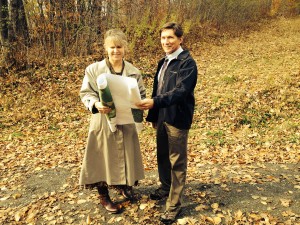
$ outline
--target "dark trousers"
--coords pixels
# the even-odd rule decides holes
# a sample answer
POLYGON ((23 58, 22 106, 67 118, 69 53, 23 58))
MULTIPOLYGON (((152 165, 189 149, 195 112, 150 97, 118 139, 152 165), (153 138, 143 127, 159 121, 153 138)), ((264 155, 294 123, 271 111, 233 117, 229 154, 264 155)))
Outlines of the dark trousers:
POLYGON ((181 130, 174 127, 164 122, 162 122, 157 124, 157 157, 159 177, 161 184, 163 190, 169 191, 169 195, 166 204, 166 209, 171 211, 181 206, 181 200, 186 179, 187 163, 187 148, 188 130, 181 130))

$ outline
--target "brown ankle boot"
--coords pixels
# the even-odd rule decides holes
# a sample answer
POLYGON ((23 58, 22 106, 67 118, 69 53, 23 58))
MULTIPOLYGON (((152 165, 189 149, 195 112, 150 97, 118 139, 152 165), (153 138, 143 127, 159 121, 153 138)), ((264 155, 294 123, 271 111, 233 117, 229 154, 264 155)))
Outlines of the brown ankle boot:
POLYGON ((109 195, 100 195, 100 202, 103 207, 109 212, 114 214, 122 212, 121 211, 121 207, 122 209, 121 205, 113 203, 110 198, 109 195))
POLYGON ((122 185, 120 188, 120 194, 125 198, 131 201, 135 201, 137 199, 133 191, 133 190, 132 186, 122 185))
POLYGON ((108 212, 116 214, 121 212, 122 206, 118 204, 113 203, 110 198, 109 194, 108 189, 107 187, 100 187, 102 188, 98 188, 98 190, 100 198, 100 202, 101 204, 108 212))

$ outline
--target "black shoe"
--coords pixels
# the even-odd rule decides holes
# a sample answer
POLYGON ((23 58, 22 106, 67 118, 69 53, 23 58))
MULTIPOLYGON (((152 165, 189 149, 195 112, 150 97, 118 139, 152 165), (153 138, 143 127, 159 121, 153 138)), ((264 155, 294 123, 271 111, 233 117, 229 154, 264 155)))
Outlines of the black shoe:
POLYGON ((161 222, 163 222, 165 224, 171 224, 176 221, 178 216, 179 216, 182 211, 182 210, 183 209, 180 208, 176 209, 172 211, 165 211, 163 215, 160 218, 161 222))
POLYGON ((168 198, 169 192, 162 189, 163 188, 159 188, 155 190, 153 194, 152 192, 150 195, 150 199, 155 200, 160 200, 166 198, 167 196, 168 198))

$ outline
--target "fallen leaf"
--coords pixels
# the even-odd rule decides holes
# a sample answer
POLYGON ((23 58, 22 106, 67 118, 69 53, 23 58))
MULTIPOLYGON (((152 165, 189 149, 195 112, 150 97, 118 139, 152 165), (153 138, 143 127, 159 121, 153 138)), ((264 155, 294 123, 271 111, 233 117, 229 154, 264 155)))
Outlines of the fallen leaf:
POLYGON ((208 207, 208 206, 203 204, 199 205, 194 209, 197 211, 202 211, 209 208, 208 207))
POLYGON ((213 220, 214 220, 214 224, 220 224, 222 222, 222 218, 218 217, 214 217, 213 220))
POLYGON ((20 221, 21 217, 21 212, 17 212, 14 216, 15 217, 15 221, 18 222, 20 221))
POLYGON ((115 217, 113 217, 106 223, 111 224, 115 222, 115 217))
POLYGON ((142 210, 144 210, 147 206, 149 204, 144 203, 142 204, 138 207, 142 210))
POLYGON ((118 217, 114 220, 117 222, 121 222, 119 221, 123 220, 123 217, 118 217))
POLYGON ((23 195, 19 193, 15 193, 17 194, 13 194, 12 197, 15 199, 17 199, 21 197, 23 195))
POLYGON ((240 210, 238 210, 235 214, 235 219, 237 220, 241 220, 243 215, 243 212, 240 210))
POLYGON ((261 196, 252 195, 251 197, 256 200, 257 199, 261 198, 259 197, 261 196))
POLYGON ((181 218, 183 219, 178 219, 177 222, 178 224, 183 225, 187 224, 188 223, 187 218, 181 218))
POLYGON ((281 203, 281 205, 285 207, 289 207, 292 201, 288 199, 280 199, 281 203))
POLYGON ((86 219, 86 224, 91 224, 91 218, 89 214, 86 219))
POLYGON ((209 217, 205 217, 205 219, 211 223, 215 223, 214 222, 213 218, 209 217))
POLYGON ((0 198, 0 201, 4 201, 10 198, 10 196, 8 196, 0 198))
POLYGON ((214 209, 218 209, 219 208, 219 204, 218 203, 214 203, 210 206, 214 209))
POLYGON ((81 199, 77 201, 77 204, 82 204, 87 202, 87 200, 83 199, 81 199))

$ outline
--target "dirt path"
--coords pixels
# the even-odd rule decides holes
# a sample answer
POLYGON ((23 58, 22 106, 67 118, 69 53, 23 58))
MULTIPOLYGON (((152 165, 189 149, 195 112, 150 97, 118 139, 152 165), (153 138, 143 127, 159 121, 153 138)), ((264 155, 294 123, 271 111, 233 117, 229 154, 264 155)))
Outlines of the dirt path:
MULTIPOLYGON (((206 147, 221 139, 213 139, 208 143, 206 134, 205 139, 196 139, 206 126, 203 122, 207 119, 200 113, 195 116, 196 121, 191 136, 187 185, 184 198, 184 211, 176 224, 300 224, 300 185, 299 130, 294 132, 295 141, 287 145, 282 149, 273 144, 272 139, 280 138, 275 135, 258 147, 253 147, 250 142, 243 145, 239 144, 250 139, 255 142, 259 133, 251 133, 245 128, 232 135, 228 147, 210 149, 206 147), (197 142, 206 141, 207 146, 197 142), (235 146, 232 150, 229 146, 235 146)), ((18 151, 28 150, 27 155, 19 152, 15 153, 11 144, 0 145, 6 155, 1 157, 0 223, 7 224, 160 224, 159 217, 164 207, 163 201, 156 203, 148 199, 148 194, 158 186, 157 174, 155 164, 155 152, 147 153, 146 149, 153 148, 154 133, 146 129, 144 136, 149 135, 148 142, 142 141, 141 143, 147 166, 146 177, 135 190, 141 197, 139 202, 132 204, 125 202, 112 190, 113 198, 123 203, 126 209, 121 215, 109 215, 98 205, 99 200, 95 191, 82 190, 77 185, 82 155, 76 155, 71 147, 62 143, 62 151, 57 154, 68 153, 70 157, 58 157, 51 145, 38 149, 34 146, 21 146, 18 151), (50 165, 42 164, 52 157, 58 159, 50 165), (20 156, 28 157, 25 163, 20 156)), ((198 102, 202 99, 218 103, 214 98, 218 92, 220 76, 225 83, 223 99, 231 95, 239 97, 242 89, 253 95, 255 86, 259 84, 263 87, 280 84, 286 76, 271 81, 271 74, 291 74, 299 80, 300 58, 300 18, 287 20, 283 19, 264 27, 263 31, 251 33, 244 37, 226 41, 219 46, 213 45, 200 45, 201 52, 193 52, 199 64, 201 86, 197 86, 198 102), (260 79, 263 74, 266 79, 260 79)), ((221 127, 227 125, 216 120, 212 124, 221 127)), ((58 140, 53 139, 48 141, 54 143, 58 140)), ((69 135, 70 130, 66 130, 65 135, 69 135)), ((83 149, 82 142, 79 148, 83 149)), ((225 136, 223 141, 228 141, 225 136)))
MULTIPOLYGON (((300 196, 299 185, 300 179, 299 174, 300 164, 281 165, 265 164, 259 167, 251 165, 245 166, 232 166, 233 174, 235 174, 235 182, 218 184, 214 183, 205 183, 190 177, 186 189, 184 200, 184 210, 177 224, 217 224, 223 220, 222 224, 261 224, 295 224, 299 224, 300 220, 299 212, 300 196), (253 179, 251 174, 242 174, 251 169, 254 175, 253 179), (246 175, 250 182, 243 182, 246 175)), ((64 168, 57 168, 33 174, 22 186, 22 193, 18 190, 10 191, 11 198, 0 201, 2 224, 21 224, 13 221, 20 219, 31 223, 33 218, 37 219, 37 224, 84 224, 91 219, 91 224, 159 224, 159 213, 164 210, 164 202, 156 203, 148 199, 148 194, 157 187, 157 175, 155 171, 145 173, 147 185, 143 183, 135 189, 141 197, 140 202, 133 204, 123 201, 126 211, 119 215, 109 215, 98 204, 97 193, 85 190, 79 190, 74 184, 75 180, 70 177, 74 175, 64 168), (18 192, 21 196, 17 197, 18 192)), ((198 170, 213 173, 216 178, 222 173, 222 169, 212 165, 204 165, 198 170)), ((113 199, 122 203, 122 198, 112 190, 113 199)), ((2 190, 6 197, 9 191, 2 190)))

